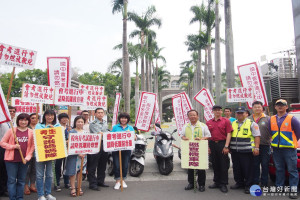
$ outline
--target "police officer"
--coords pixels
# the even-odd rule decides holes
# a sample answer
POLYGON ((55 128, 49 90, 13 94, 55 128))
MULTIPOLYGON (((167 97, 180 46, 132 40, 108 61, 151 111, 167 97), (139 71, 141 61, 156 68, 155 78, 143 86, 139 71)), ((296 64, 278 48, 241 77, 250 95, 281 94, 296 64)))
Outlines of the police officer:
MULTIPOLYGON (((104 183, 105 177, 105 173, 107 162, 108 157, 108 153, 103 151, 103 144, 102 142, 100 152, 96 154, 88 154, 87 161, 87 168, 88 174, 89 188, 93 190, 100 191, 100 187, 99 189, 98 186, 103 187, 110 187, 104 183), (97 168, 97 178, 95 174, 97 168)), ((90 133, 101 134, 102 134, 107 131, 108 127, 107 123, 103 118, 105 114, 105 112, 103 108, 97 108, 95 111, 95 115, 96 119, 91 123, 89 127, 90 129, 90 133)))
POLYGON ((234 179, 236 184, 229 188, 234 189, 244 188, 244 192, 249 195, 250 191, 250 187, 253 181, 253 162, 254 156, 260 155, 259 154, 260 134, 259 127, 256 123, 247 118, 246 108, 242 107, 238 107, 236 114, 237 120, 232 123, 233 132, 231 137, 230 148, 232 158, 234 179))

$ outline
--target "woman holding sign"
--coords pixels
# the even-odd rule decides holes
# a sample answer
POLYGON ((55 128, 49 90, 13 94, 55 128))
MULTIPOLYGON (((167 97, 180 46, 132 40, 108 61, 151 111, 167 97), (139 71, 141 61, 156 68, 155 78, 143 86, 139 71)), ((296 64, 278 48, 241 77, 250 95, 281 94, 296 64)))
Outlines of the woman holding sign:
MULTIPOLYGON (((118 117, 119 124, 115 125, 112 130, 111 132, 117 132, 134 131, 133 127, 129 125, 128 124, 130 120, 130 118, 129 114, 125 113, 120 113, 120 114, 118 117)), ((114 169, 114 172, 116 183, 114 187, 115 190, 119 189, 121 185, 120 180, 120 170, 119 155, 119 151, 115 151, 117 152, 112 152, 114 169)), ((131 153, 131 151, 129 150, 123 150, 122 152, 121 150, 122 164, 121 168, 122 166, 123 179, 125 179, 126 179, 127 174, 128 170, 128 165, 131 153)), ((127 185, 124 180, 123 181, 123 188, 127 188, 127 185)))
MULTIPOLYGON (((51 195, 51 188, 53 175, 52 166, 52 162, 54 161, 47 161, 43 162, 36 162, 36 182, 37 192, 39 197, 38 200, 56 200, 56 198, 51 195), (46 174, 45 181, 44 180, 44 174, 46 174)), ((35 128, 36 129, 41 129, 59 127, 62 125, 58 124, 57 125, 56 114, 53 110, 46 110, 43 116, 42 123, 37 124, 35 128)))
MULTIPOLYGON (((84 159, 83 164, 84 168, 86 168, 87 158, 85 154, 80 154, 78 155, 70 155, 67 157, 66 166, 66 170, 64 174, 65 175, 70 177, 71 193, 69 194, 73 197, 76 197, 76 193, 75 180, 77 176, 77 183, 79 183, 79 179, 80 179, 79 173, 81 168, 81 162, 78 162, 78 160, 84 159)), ((74 120, 74 124, 73 129, 68 133, 76 133, 80 134, 82 133, 86 133, 83 128, 83 127, 85 123, 85 119, 81 116, 77 116, 74 120)), ((80 186, 79 191, 80 189, 79 194, 81 196, 84 194, 80 186)), ((85 169, 82 170, 85 171, 85 169)))
POLYGON ((7 187, 9 195, 9 199, 13 200, 16 199, 23 199, 23 194, 25 183, 25 179, 27 171, 28 166, 28 162, 32 158, 33 150, 34 152, 33 131, 27 127, 30 123, 30 115, 23 113, 17 117, 16 123, 18 128, 14 128, 15 135, 13 132, 13 129, 9 129, 6 133, 2 139, 0 143, 1 147, 5 149, 5 155, 4 159, 5 161, 8 178, 7 187), (21 150, 23 156, 22 157, 19 151, 21 150), (16 144, 16 137, 17 139, 19 144, 16 144), (23 157, 25 161, 22 161, 23 157))

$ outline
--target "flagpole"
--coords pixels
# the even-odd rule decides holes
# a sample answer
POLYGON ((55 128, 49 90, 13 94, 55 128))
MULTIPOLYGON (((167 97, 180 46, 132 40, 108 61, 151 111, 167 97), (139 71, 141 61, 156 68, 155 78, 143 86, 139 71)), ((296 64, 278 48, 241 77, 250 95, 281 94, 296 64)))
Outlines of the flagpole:
POLYGON ((12 84, 14 76, 15 71, 15 67, 13 67, 13 70, 11 76, 10 83, 9 87, 6 102, 7 100, 7 104, 10 96, 12 84))

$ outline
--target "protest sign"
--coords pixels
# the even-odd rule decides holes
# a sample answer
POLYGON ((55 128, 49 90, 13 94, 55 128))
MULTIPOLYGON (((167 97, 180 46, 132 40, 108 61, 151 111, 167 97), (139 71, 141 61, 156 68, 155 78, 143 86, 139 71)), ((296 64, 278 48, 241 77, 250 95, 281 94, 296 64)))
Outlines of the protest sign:
MULTIPOLYGON (((26 114, 36 113, 37 111, 37 105, 36 103, 28 102, 23 102, 21 98, 19 97, 12 97, 11 100, 11 106, 14 106, 16 109, 16 115, 20 114, 21 113, 28 113, 26 114)), ((42 105, 40 102, 38 105, 38 114, 42 114, 42 105)))
POLYGON ((133 150, 135 146, 135 142, 134 141, 135 135, 134 131, 127 131, 125 132, 107 132, 103 133, 103 147, 105 152, 117 151, 128 150, 133 150))
POLYGON ((22 93, 21 98, 22 96, 22 102, 43 103, 44 104, 53 104, 54 100, 54 87, 33 84, 23 83, 22 88, 22 93))
POLYGON ((22 48, 0 43, 0 65, 6 66, 19 67, 25 69, 32 69, 34 68, 37 52, 32 50, 22 48))
POLYGON ((113 114, 112 127, 117 124, 118 114, 120 101, 121 99, 121 93, 116 93, 116 97, 115 102, 113 114))
POLYGON ((78 106, 82 106, 86 105, 87 94, 86 90, 82 89, 70 88, 66 88, 56 87, 55 90, 55 95, 54 104, 57 105, 61 105, 78 106))
POLYGON ((11 121, 11 119, 9 111, 7 104, 5 100, 5 95, 4 97, 3 91, 0 83, 0 112, 1 110, 0 115, 0 124, 3 123, 11 121))
MULTIPOLYGON (((155 121, 155 125, 156 123, 161 124, 160 116, 159 107, 158 101, 156 97, 155 106, 155 115, 154 113, 155 117, 154 119, 155 121)), ((160 130, 157 126, 153 126, 155 127, 155 131, 160 131, 160 130)))
POLYGON ((208 141, 206 140, 198 140, 190 141, 181 140, 181 167, 185 169, 207 169, 209 168, 208 161, 208 141))
POLYGON ((183 115, 182 106, 182 98, 180 94, 179 94, 172 96, 172 104, 174 116, 177 128, 177 131, 180 136, 182 135, 183 127, 185 123, 185 119, 183 115))
POLYGON ((107 110, 107 96, 104 95, 104 86, 90 85, 83 84, 79 84, 79 88, 82 89, 86 89, 87 91, 87 98, 86 105, 79 108, 82 110, 94 110, 99 107, 103 108, 103 109, 107 110))
POLYGON ((260 67, 259 69, 257 65, 254 61, 254 63, 250 63, 245 65, 238 66, 238 70, 242 86, 244 87, 248 87, 253 88, 254 98, 250 101, 247 102, 248 106, 251 110, 252 104, 254 101, 258 101, 262 102, 264 107, 268 106, 268 102, 265 90, 265 88, 260 67))
POLYGON ((253 92, 253 88, 247 87, 243 87, 241 88, 227 88, 226 99, 227 97, 227 102, 245 102, 252 101, 254 97, 253 92))
POLYGON ((95 154, 99 152, 100 151, 101 143, 101 134, 97 134, 81 133, 71 133, 69 134, 68 147, 68 155, 87 154, 95 154))
POLYGON ((198 102, 203 106, 204 106, 204 117, 206 121, 208 121, 214 117, 212 110, 212 108, 215 104, 211 94, 209 90, 205 88, 202 88, 194 97, 194 99, 198 102))
POLYGON ((185 92, 179 93, 181 96, 181 100, 182 108, 183 116, 186 124, 187 122, 188 124, 189 120, 187 114, 187 112, 191 110, 192 109, 193 109, 192 105, 189 98, 185 92))
POLYGON ((71 85, 70 65, 70 57, 47 57, 47 63, 48 81, 48 85, 54 87, 64 87, 62 88, 70 87, 71 85))
POLYGON ((66 157, 67 155, 67 151, 65 137, 65 132, 63 128, 64 127, 57 127, 55 128, 35 129, 34 132, 34 140, 36 156, 36 161, 39 162, 54 160, 66 157))
POLYGON ((155 107, 156 95, 157 94, 146 92, 142 92, 140 99, 140 101, 138 113, 136 119, 135 125, 137 128, 138 129, 144 131, 149 131, 151 122, 155 107))

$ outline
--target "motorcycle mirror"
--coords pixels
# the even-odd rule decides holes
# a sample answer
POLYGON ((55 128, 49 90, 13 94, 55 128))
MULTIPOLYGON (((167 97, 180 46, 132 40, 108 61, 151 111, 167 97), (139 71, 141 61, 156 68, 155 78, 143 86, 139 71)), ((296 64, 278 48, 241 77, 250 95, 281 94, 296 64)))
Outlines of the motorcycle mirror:
POLYGON ((133 126, 134 130, 137 131, 138 131, 137 127, 135 126, 133 126))
POLYGON ((150 138, 146 138, 149 139, 153 139, 153 137, 148 137, 150 138))
POLYGON ((155 123, 155 126, 159 128, 161 128, 160 124, 159 123, 155 123))
POLYGON ((176 128, 173 132, 173 133, 177 132, 177 130, 176 128))

